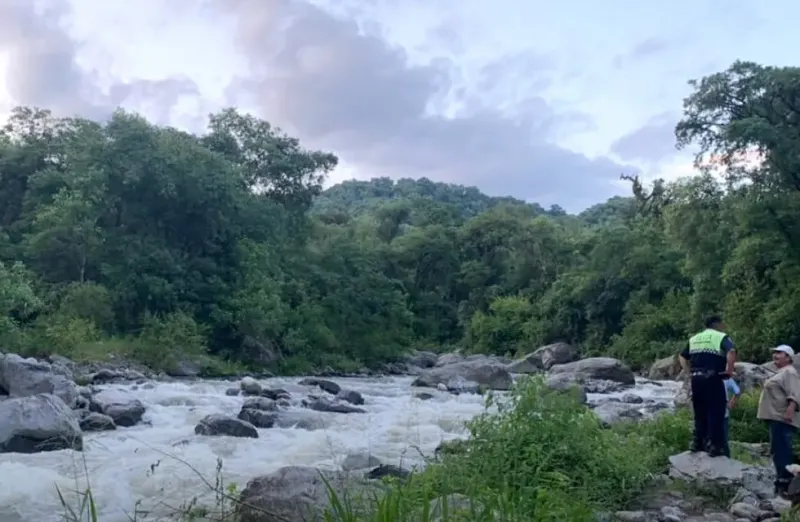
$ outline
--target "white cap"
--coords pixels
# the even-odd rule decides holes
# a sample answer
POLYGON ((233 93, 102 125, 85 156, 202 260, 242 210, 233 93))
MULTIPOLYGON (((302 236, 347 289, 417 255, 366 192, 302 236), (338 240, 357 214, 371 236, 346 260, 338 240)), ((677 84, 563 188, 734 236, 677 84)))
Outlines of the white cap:
POLYGON ((784 344, 776 347, 772 349, 772 352, 782 352, 786 354, 791 357, 795 355, 795 353, 791 346, 789 346, 784 344))

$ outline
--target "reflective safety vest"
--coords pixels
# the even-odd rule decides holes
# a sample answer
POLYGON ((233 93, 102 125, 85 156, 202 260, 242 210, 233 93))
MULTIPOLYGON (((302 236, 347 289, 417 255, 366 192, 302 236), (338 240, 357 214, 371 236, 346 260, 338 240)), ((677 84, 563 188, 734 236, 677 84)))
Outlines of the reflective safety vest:
POLYGON ((722 348, 722 343, 727 334, 713 329, 709 328, 693 336, 689 341, 689 355, 702 353, 706 353, 722 357, 726 356, 722 348))

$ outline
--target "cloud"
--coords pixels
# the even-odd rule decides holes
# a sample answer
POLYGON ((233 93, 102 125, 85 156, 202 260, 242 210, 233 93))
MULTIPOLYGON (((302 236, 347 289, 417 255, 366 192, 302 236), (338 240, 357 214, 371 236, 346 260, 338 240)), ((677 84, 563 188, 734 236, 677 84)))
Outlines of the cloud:
POLYGON ((63 0, 39 2, 32 0, 1 0, 0 5, 0 53, 7 55, 7 69, 5 73, 6 90, 16 105, 26 105, 49 109, 58 116, 78 115, 94 119, 105 119, 117 106, 128 103, 136 104, 138 109, 147 109, 148 115, 160 123, 166 123, 171 109, 183 95, 199 95, 197 87, 191 80, 184 78, 169 78, 161 80, 139 80, 113 83, 107 92, 101 91, 94 76, 80 67, 77 62, 80 44, 71 38, 65 28, 65 19, 69 14, 69 5, 63 0))
POLYGON ((666 112, 653 117, 643 126, 623 136, 612 143, 610 150, 624 161, 639 161, 653 165, 660 163, 678 154, 675 144, 674 130, 678 117, 674 113, 666 112))
POLYGON ((661 38, 651 37, 640 42, 628 52, 616 56, 612 61, 613 67, 619 69, 635 63, 642 60, 647 59, 664 52, 672 45, 666 40, 661 38))
POLYGON ((237 18, 237 46, 248 58, 251 75, 237 80, 230 88, 241 97, 249 98, 262 115, 302 139, 306 145, 334 150, 346 162, 367 176, 419 176, 477 186, 491 194, 508 194, 546 204, 557 203, 574 210, 619 192, 617 181, 621 171, 629 170, 607 158, 592 159, 553 144, 551 139, 565 124, 574 125, 578 117, 560 114, 536 93, 537 84, 545 83, 551 71, 532 62, 521 64, 518 58, 496 62, 483 76, 497 84, 514 85, 513 95, 525 94, 524 98, 515 100, 517 113, 499 112, 473 97, 457 118, 446 118, 430 111, 431 101, 446 97, 451 89, 452 64, 443 60, 424 66, 409 66, 403 51, 389 46, 380 38, 363 34, 354 23, 339 19, 309 4, 290 0, 219 0, 218 9, 237 18))

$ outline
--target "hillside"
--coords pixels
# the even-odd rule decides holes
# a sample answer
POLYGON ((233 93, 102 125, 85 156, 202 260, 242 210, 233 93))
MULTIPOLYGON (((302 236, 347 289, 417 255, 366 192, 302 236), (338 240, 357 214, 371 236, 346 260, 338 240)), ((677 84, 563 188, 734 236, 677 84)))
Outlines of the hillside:
POLYGON ((459 348, 474 352, 516 354, 559 339, 579 346, 585 354, 606 353, 639 365, 675 352, 705 313, 722 311, 744 359, 759 361, 766 345, 799 341, 797 288, 800 271, 800 208, 794 159, 799 148, 795 109, 774 101, 799 94, 800 82, 773 82, 773 77, 798 78, 798 71, 739 64, 699 83, 676 130, 681 145, 700 144, 705 152, 728 155, 730 166, 720 181, 704 173, 680 182, 635 188, 633 198, 615 198, 574 216, 510 198, 490 198, 475 189, 421 180, 347 182, 322 191, 323 178, 338 162, 333 154, 305 149, 256 118, 228 110, 211 117, 209 134, 200 137, 157 126, 122 110, 106 123, 57 118, 39 110, 19 108, 0 137, 0 299, 2 347, 27 353, 59 352, 77 358, 104 357, 111 352, 166 368, 188 358, 219 368, 219 359, 292 373, 324 365, 348 369, 395 360, 412 347, 459 348), (734 168, 738 152, 760 146, 768 160, 757 172, 734 168), (700 124, 706 115, 728 110, 733 101, 742 105, 727 114, 727 126, 707 128, 700 124), (739 92, 741 76, 765 88, 756 96, 739 92), (776 128, 784 138, 774 141, 776 128))

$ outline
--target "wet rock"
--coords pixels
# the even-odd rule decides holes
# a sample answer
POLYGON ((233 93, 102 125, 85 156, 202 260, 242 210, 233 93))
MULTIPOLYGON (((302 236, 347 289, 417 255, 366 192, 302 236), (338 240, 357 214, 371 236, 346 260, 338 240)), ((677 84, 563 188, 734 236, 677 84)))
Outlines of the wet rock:
POLYGON ((57 396, 70 408, 74 406, 78 395, 77 386, 73 381, 71 370, 57 364, 53 365, 45 362, 39 362, 32 358, 26 359, 14 354, 0 355, 0 388, 4 389, 10 397, 26 397, 41 394, 51 394, 57 396))
POLYGON ((79 423, 79 425, 82 431, 87 432, 108 431, 116 429, 116 425, 111 417, 100 413, 87 411, 82 413, 79 423))
POLYGON ((77 416, 60 397, 52 394, 38 394, 31 396, 10 398, 0 402, 0 453, 31 453, 68 449, 83 450, 82 434, 77 416))
POLYGON ((356 391, 352 390, 346 390, 342 389, 336 396, 337 399, 345 401, 355 405, 363 405, 365 402, 362 394, 356 391))
POLYGON ((482 388, 481 385, 475 382, 466 380, 458 376, 448 381, 445 386, 448 391, 455 394, 466 393, 478 394, 482 392, 482 388))
POLYGON ((237 417, 240 420, 245 421, 258 428, 272 428, 275 424, 277 416, 276 413, 257 409, 242 408, 237 417))
POLYGON ((287 400, 291 399, 291 395, 288 391, 281 389, 271 389, 265 388, 261 390, 260 395, 276 401, 284 399, 287 400))
POLYGON ((325 429, 329 426, 329 422, 322 415, 307 411, 293 411, 289 412, 280 412, 275 419, 275 426, 281 428, 293 428, 311 431, 325 429))
POLYGON ((371 480, 377 480, 386 477, 406 478, 412 473, 398 466, 386 464, 381 464, 364 475, 365 477, 371 480))
POLYGON ((252 409, 266 411, 277 411, 278 408, 276 402, 272 400, 265 397, 252 397, 245 399, 242 408, 245 409, 252 409))
POLYGON ((236 388, 227 388, 225 392, 226 396, 238 396, 240 393, 240 389, 236 388))
POLYGON ((346 471, 370 469, 375 468, 382 465, 382 462, 377 458, 368 453, 351 453, 346 456, 342 463, 342 469, 346 471))
POLYGON ((418 399, 423 401, 433 399, 434 395, 430 393, 424 392, 418 392, 414 394, 414 397, 418 399))
POLYGON ((604 357, 594 357, 564 364, 556 364, 549 371, 551 375, 570 375, 577 381, 585 382, 590 381, 610 381, 626 385, 635 385, 635 377, 631 369, 621 361, 612 358, 604 357))
POLYGON ((228 436, 239 437, 258 438, 258 433, 255 427, 250 423, 236 418, 230 417, 220 414, 213 414, 205 417, 194 428, 195 434, 209 436, 228 436))
POLYGON ((423 371, 412 384, 412 386, 429 387, 437 387, 441 384, 445 385, 454 380, 469 381, 488 389, 499 390, 507 390, 511 387, 513 380, 505 366, 496 360, 486 357, 482 357, 477 359, 455 363, 444 366, 439 366, 423 371))
POLYGON ((621 402, 628 404, 641 404, 645 402, 642 397, 631 393, 627 393, 622 396, 621 402))
POLYGON ((92 397, 90 408, 91 411, 104 414, 112 418, 118 427, 130 427, 140 423, 146 410, 142 402, 128 393, 120 390, 103 390, 92 397))
POLYGON ((135 370, 118 370, 103 368, 94 373, 89 374, 79 379, 83 382, 98 385, 115 383, 136 382, 143 382, 147 379, 144 374, 135 370))
POLYGON ((262 389, 261 385, 257 381, 251 377, 243 377, 240 383, 240 388, 243 394, 248 395, 258 395, 261 393, 262 389))
POLYGON ((344 413, 366 413, 366 410, 346 404, 332 402, 324 398, 319 398, 308 401, 304 401, 303 405, 311 410, 323 412, 344 413))
POLYGON ((540 347, 530 354, 509 364, 507 369, 513 373, 525 373, 523 374, 538 373, 547 370, 558 364, 564 364, 576 361, 579 357, 578 350, 566 343, 561 342, 540 347))
POLYGON ((301 380, 298 384, 305 386, 314 386, 318 387, 329 394, 336 395, 341 391, 341 387, 337 384, 331 381, 322 379, 312 378, 306 378, 301 380))

